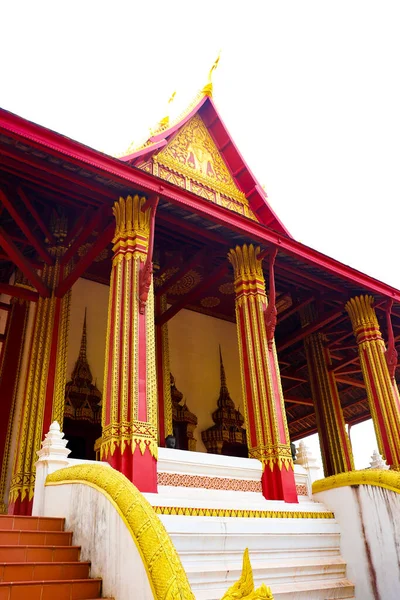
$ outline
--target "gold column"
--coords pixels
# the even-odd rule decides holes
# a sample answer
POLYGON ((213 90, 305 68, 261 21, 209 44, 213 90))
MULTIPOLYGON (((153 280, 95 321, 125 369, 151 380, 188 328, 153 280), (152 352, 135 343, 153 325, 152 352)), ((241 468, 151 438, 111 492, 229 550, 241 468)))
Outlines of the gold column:
MULTIPOLYGON (((170 366, 168 328, 168 322, 156 327, 157 375, 158 399, 159 435, 159 440, 160 446, 164 446, 166 437, 173 434, 172 407, 170 366)), ((167 301, 166 296, 164 293, 161 297, 156 296, 156 311, 157 315, 163 314, 167 309, 167 301)))
POLYGON ((297 503, 297 497, 286 416, 278 363, 274 339, 267 340, 265 319, 266 315, 267 301, 262 263, 257 257, 261 249, 245 245, 230 250, 228 257, 234 269, 236 300, 236 319, 238 335, 247 439, 250 457, 259 459, 263 465, 262 485, 264 496, 269 499, 278 499, 297 503))
POLYGON ((19 426, 18 440, 10 488, 9 511, 18 514, 30 514, 34 492, 36 453, 40 448, 44 433, 48 430, 52 421, 57 420, 62 424, 64 411, 64 396, 66 380, 66 363, 68 339, 70 301, 70 290, 61 298, 56 297, 54 293, 60 279, 68 272, 68 267, 60 266, 60 260, 66 250, 63 244, 66 234, 66 224, 62 218, 53 223, 54 236, 58 242, 57 246, 49 248, 49 253, 54 259, 54 265, 43 265, 42 279, 52 294, 47 298, 39 297, 37 304, 29 355, 28 368, 21 416, 19 426))
POLYGON ((142 491, 156 491, 157 425, 157 392, 155 346, 154 299, 151 268, 148 262, 149 243, 152 219, 154 214, 145 197, 134 195, 115 202, 113 210, 116 221, 116 230, 114 240, 114 254, 111 277, 106 347, 102 421, 103 429, 101 451, 101 457, 127 476, 142 491))
MULTIPOLYGON (((315 411, 325 477, 332 475, 354 470, 354 462, 349 438, 346 431, 344 418, 336 382, 335 375, 330 369, 332 363, 329 350, 326 346, 326 339, 322 333, 316 332, 307 337, 304 342, 311 388, 315 411)), ((303 326, 307 325, 315 318, 312 310, 308 307, 301 316, 303 326)))
POLYGON ((371 295, 357 296, 347 302, 346 309, 349 314, 358 346, 361 365, 371 413, 380 452, 392 469, 400 470, 400 404, 399 393, 396 382, 390 375, 386 358, 386 348, 380 330, 379 324, 373 307, 374 299, 371 295))

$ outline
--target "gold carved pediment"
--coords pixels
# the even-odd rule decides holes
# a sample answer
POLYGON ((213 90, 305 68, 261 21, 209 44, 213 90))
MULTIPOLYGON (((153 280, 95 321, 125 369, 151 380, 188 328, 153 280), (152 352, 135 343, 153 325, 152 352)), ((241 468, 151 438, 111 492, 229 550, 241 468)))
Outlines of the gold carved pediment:
POLYGON ((153 157, 153 161, 160 166, 157 174, 163 178, 168 178, 163 173, 162 167, 167 168, 169 173, 175 173, 187 179, 192 184, 188 187, 195 193, 251 218, 256 219, 249 206, 247 198, 236 184, 215 143, 200 116, 196 113, 178 132, 165 148, 153 157))

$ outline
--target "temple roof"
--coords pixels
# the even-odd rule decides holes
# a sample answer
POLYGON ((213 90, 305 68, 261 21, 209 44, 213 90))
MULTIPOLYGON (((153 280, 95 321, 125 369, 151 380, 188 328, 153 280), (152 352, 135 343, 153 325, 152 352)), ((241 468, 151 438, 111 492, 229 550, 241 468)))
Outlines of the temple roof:
MULTIPOLYGON (((269 205, 266 193, 251 171, 234 142, 218 112, 210 93, 209 83, 197 96, 184 113, 170 124, 168 116, 161 120, 157 129, 141 147, 118 158, 132 165, 149 171, 149 160, 154 159, 174 172, 193 179, 205 185, 205 189, 215 189, 222 194, 222 205, 257 221, 291 238, 288 231, 269 205), (201 147, 203 151, 200 162, 196 160, 195 152, 190 152, 193 146, 201 147), (237 209, 228 199, 236 200, 245 205, 244 212, 237 209), (210 160, 201 172, 202 164, 207 162, 204 153, 209 156, 210 160)), ((183 187, 185 181, 172 177, 163 177, 162 172, 151 172, 183 187)), ((203 189, 196 188, 192 191, 212 200, 203 189)))

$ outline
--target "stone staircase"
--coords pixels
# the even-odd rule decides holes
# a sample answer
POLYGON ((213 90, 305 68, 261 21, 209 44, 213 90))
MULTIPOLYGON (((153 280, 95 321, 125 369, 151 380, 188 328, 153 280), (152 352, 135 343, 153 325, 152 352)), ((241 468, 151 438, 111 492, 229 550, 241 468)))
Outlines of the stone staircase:
POLYGON ((158 494, 145 494, 160 516, 179 554, 197 600, 220 600, 230 585, 241 576, 243 551, 248 546, 256 588, 263 582, 270 586, 275 600, 354 600, 354 586, 346 577, 346 565, 340 554, 340 532, 338 523, 324 504, 313 501, 309 494, 309 488, 301 478, 304 474, 301 468, 297 469, 296 480, 298 484, 299 504, 293 504, 265 500, 255 483, 261 480, 260 465, 257 461, 212 455, 179 452, 176 462, 174 456, 162 449, 159 458, 159 481, 158 494))
POLYGON ((98 578, 89 579, 90 562, 79 562, 80 547, 72 545, 72 532, 64 531, 64 519, 55 518, 0 515, 0 600, 85 600, 101 598, 102 581, 98 578))

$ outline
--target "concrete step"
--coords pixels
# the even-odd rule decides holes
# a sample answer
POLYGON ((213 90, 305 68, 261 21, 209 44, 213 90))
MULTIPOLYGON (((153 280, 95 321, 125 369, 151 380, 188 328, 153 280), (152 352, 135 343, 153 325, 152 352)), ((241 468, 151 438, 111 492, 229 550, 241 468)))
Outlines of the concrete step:
MULTIPOLYGON (((257 588, 263 583, 272 587, 288 582, 298 582, 338 580, 344 579, 346 575, 346 564, 340 556, 335 558, 307 560, 295 560, 291 559, 265 563, 252 561, 254 583, 257 588)), ((218 562, 218 566, 208 565, 208 569, 201 565, 193 564, 184 567, 195 593, 199 590, 209 588, 214 589, 221 588, 221 597, 224 591, 241 577, 242 563, 223 564, 218 562)))
MULTIPOLYGON (((279 584, 270 587, 275 600, 354 600, 354 585, 346 579, 342 579, 335 581, 313 581, 284 584, 279 584)), ((219 600, 229 586, 228 584, 221 595, 221 588, 217 588, 205 590, 194 591, 196 600, 219 600)))

